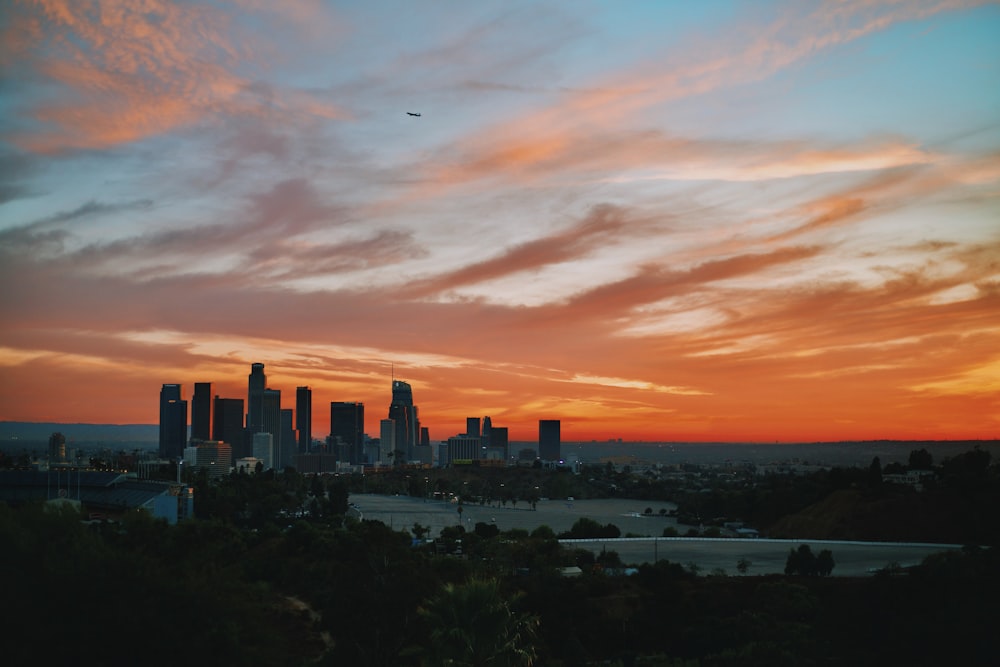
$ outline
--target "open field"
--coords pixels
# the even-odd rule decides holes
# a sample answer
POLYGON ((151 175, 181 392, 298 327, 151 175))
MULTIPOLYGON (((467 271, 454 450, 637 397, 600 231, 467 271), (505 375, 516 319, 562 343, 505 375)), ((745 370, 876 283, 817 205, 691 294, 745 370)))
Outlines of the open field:
POLYGON ((706 574, 718 568, 735 575, 737 561, 744 557, 751 562, 749 574, 782 573, 789 550, 803 543, 809 544, 814 553, 830 548, 836 563, 833 576, 862 576, 893 562, 904 566, 916 564, 928 555, 959 547, 955 545, 777 540, 760 539, 660 538, 664 527, 675 526, 683 533, 687 527, 677 525, 674 519, 658 515, 661 509, 673 509, 672 503, 616 499, 566 501, 542 500, 534 512, 525 503, 514 509, 466 504, 460 516, 456 504, 404 496, 354 495, 349 498, 362 518, 378 520, 397 530, 409 529, 415 522, 431 528, 430 536, 436 536, 442 527, 462 524, 470 532, 478 522, 493 523, 502 531, 518 528, 530 531, 541 525, 548 525, 557 533, 569 530, 579 518, 586 517, 603 524, 612 523, 620 529, 623 536, 631 534, 655 539, 634 539, 574 541, 572 545, 599 553, 603 549, 617 551, 624 563, 635 564, 663 559, 687 565, 694 563, 706 574), (651 517, 642 515, 647 506, 653 510, 651 517))

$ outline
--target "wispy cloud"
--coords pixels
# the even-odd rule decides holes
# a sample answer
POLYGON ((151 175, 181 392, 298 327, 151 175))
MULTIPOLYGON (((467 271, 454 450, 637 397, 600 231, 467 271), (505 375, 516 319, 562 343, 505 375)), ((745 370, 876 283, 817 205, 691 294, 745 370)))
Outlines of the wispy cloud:
POLYGON ((62 150, 103 148, 143 139, 220 114, 262 116, 281 114, 287 119, 298 114, 337 118, 345 114, 334 106, 294 89, 282 97, 263 98, 255 91, 252 72, 245 72, 258 55, 237 37, 238 28, 227 14, 210 5, 130 1, 107 5, 86 1, 46 0, 32 4, 14 3, 4 38, 14 35, 4 53, 4 60, 15 60, 55 84, 73 92, 72 96, 28 101, 22 106, 36 122, 34 128, 11 138, 18 145, 33 152, 48 153, 62 150))

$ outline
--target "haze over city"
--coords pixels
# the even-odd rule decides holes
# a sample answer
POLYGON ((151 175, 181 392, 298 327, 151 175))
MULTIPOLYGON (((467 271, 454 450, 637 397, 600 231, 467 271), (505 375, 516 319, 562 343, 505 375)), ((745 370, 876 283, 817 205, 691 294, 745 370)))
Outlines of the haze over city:
POLYGON ((316 435, 327 433, 329 401, 363 401, 372 420, 384 417, 393 376, 409 383, 434 440, 464 431, 466 416, 491 416, 516 441, 537 439, 538 419, 561 419, 563 440, 793 441, 996 438, 1000 411, 1000 8, 995 3, 950 1, 616 3, 600 2, 117 2, 8 2, 0 12, 0 58, 5 71, 0 107, 0 420, 155 424, 161 384, 211 382, 216 395, 246 397, 249 364, 266 363, 269 385, 284 390, 282 407, 293 408, 296 386, 312 387, 316 435))

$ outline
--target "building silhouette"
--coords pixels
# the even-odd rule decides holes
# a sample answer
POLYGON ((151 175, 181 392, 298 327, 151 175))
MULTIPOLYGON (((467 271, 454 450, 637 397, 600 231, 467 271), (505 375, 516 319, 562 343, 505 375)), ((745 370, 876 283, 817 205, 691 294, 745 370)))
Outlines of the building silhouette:
POLYGON ((273 449, 271 463, 272 467, 278 468, 282 433, 281 414, 281 394, 280 390, 265 388, 262 398, 262 422, 260 428, 256 433, 269 433, 272 437, 273 449))
POLYGON ((539 420, 539 458, 543 461, 561 461, 561 424, 560 420, 539 420))
POLYGON ((59 462, 64 462, 66 459, 66 437, 60 432, 55 432, 51 434, 48 443, 48 459, 50 463, 59 462))
POLYGON ((414 448, 418 445, 419 424, 417 407, 414 405, 411 385, 401 380, 393 380, 392 387, 392 399, 387 417, 395 422, 395 434, 394 451, 401 451, 403 455, 397 454, 393 457, 405 456, 405 462, 414 459, 414 448))
POLYGON ((364 463, 364 404, 357 402, 330 402, 330 436, 329 440, 332 451, 340 461, 347 461, 354 465, 364 463))
POLYGON ((183 400, 181 384, 163 384, 160 393, 159 446, 158 451, 161 458, 172 460, 182 460, 187 439, 187 401, 183 400))
POLYGON ((265 432, 259 432, 254 434, 252 439, 253 457, 261 462, 264 470, 270 469, 274 467, 274 446, 272 434, 265 432))
POLYGON ((252 448, 245 438, 244 431, 244 399, 222 398, 215 396, 213 403, 213 419, 211 440, 225 442, 231 446, 233 461, 237 459, 251 456, 252 448))
POLYGON ((394 462, 397 456, 396 437, 396 425, 394 420, 390 419, 384 419, 380 421, 379 457, 379 461, 384 464, 394 462))
POLYGON ((279 445, 276 450, 276 463, 275 467, 279 470, 283 470, 285 467, 294 465, 294 459, 297 449, 297 439, 294 424, 293 409, 280 409, 280 440, 279 445))
POLYGON ((480 419, 477 417, 466 417, 466 428, 465 435, 472 437, 481 437, 480 428, 480 419))
POLYGON ((248 396, 247 405, 246 428, 251 438, 255 434, 263 431, 264 392, 266 388, 266 377, 263 363, 253 363, 251 372, 248 378, 248 396))
POLYGON ((310 387, 306 386, 296 387, 295 425, 298 435, 298 453, 303 454, 310 452, 312 440, 312 392, 310 387))
POLYGON ((191 405, 191 429, 190 436, 191 440, 209 441, 212 437, 212 392, 211 383, 201 382, 195 382, 191 405))
POLYGON ((502 458, 509 464, 510 460, 509 441, 508 427, 491 427, 489 435, 489 440, 488 449, 497 451, 502 458))

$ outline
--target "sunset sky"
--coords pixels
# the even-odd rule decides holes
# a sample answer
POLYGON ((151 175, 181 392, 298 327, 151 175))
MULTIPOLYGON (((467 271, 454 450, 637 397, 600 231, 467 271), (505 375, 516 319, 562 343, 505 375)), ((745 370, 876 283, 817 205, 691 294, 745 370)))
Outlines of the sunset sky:
POLYGON ((161 383, 213 382, 217 395, 245 399, 251 362, 264 362, 269 384, 293 408, 296 385, 313 387, 314 437, 329 433, 329 401, 364 401, 369 435, 388 412, 391 375, 409 382, 433 441, 462 432, 465 417, 488 415, 515 440, 536 439, 538 419, 561 419, 563 440, 781 441, 1000 438, 1000 4, 954 0, 803 2, 436 1, 346 2, 245 0, 210 2, 13 0, 0 9, 0 420, 156 424, 161 383))

